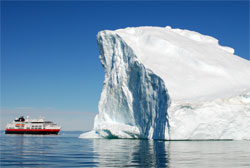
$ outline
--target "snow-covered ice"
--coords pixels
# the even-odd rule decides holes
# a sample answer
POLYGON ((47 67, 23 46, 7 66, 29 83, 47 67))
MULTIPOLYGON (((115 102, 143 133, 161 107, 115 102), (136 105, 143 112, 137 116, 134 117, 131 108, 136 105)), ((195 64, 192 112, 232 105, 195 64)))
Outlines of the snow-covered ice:
POLYGON ((173 140, 194 139, 250 139, 250 62, 238 56, 234 55, 234 49, 219 45, 218 39, 189 30, 174 29, 169 26, 164 28, 158 27, 143 27, 120 29, 113 31, 106 30, 98 33, 97 38, 101 62, 105 70, 105 80, 98 107, 99 113, 95 118, 93 131, 80 135, 81 138, 98 138, 102 137, 107 138, 140 138, 173 140))

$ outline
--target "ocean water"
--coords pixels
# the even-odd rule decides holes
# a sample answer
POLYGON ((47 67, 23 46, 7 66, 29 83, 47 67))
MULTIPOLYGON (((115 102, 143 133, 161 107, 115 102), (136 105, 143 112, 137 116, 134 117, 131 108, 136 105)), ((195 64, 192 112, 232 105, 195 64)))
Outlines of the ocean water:
POLYGON ((81 132, 61 132, 60 135, 6 135, 1 131, 0 142, 0 167, 69 167, 153 167, 186 168, 250 168, 250 141, 175 141, 141 140, 117 139, 79 139, 78 137, 81 132))

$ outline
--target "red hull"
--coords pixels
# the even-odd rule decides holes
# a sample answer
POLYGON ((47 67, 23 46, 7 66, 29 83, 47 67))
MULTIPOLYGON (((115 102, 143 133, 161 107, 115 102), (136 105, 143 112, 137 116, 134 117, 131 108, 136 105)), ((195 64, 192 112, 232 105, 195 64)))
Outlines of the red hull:
POLYGON ((59 129, 6 129, 5 132, 7 134, 59 134, 57 133, 61 130, 59 129))

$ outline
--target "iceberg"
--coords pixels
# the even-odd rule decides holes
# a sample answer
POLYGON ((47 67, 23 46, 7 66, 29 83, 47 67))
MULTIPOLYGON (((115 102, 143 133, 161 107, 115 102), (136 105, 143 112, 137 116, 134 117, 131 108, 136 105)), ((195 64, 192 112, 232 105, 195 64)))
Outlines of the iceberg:
POLYGON ((97 36, 98 45, 100 56, 100 60, 105 70, 105 79, 98 107, 99 114, 95 118, 93 130, 80 135, 80 138, 131 138, 176 140, 225 139, 250 139, 250 61, 244 59, 234 54, 234 49, 219 45, 218 40, 210 36, 204 35, 193 31, 178 29, 174 29, 169 26, 165 27, 148 27, 131 27, 114 31, 106 30, 99 32, 97 36))

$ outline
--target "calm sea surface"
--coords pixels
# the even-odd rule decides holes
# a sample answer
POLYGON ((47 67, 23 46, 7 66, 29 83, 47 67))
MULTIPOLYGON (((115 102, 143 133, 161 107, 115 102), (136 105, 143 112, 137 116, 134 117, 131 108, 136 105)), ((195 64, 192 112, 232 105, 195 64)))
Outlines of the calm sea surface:
POLYGON ((42 135, 6 135, 1 131, 0 140, 0 167, 86 167, 156 167, 183 168, 187 167, 194 168, 206 168, 210 167, 217 168, 250 168, 250 141, 164 141, 140 140, 114 139, 79 139, 78 137, 81 132, 62 132, 58 135, 40 136, 42 135))

